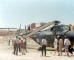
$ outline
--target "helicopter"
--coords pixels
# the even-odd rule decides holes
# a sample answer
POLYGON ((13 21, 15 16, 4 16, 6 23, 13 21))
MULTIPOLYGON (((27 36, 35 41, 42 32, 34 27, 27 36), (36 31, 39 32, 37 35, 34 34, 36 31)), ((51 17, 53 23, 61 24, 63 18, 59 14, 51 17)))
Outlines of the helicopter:
POLYGON ((69 29, 71 28, 67 25, 61 24, 58 25, 55 25, 47 28, 47 29, 42 30, 31 36, 32 40, 33 38, 34 40, 35 41, 39 44, 41 43, 42 38, 44 38, 45 37, 47 41, 48 45, 49 46, 53 47, 54 37, 55 34, 58 38, 59 36, 63 38, 63 42, 65 37, 65 36, 69 38, 73 45, 74 43, 73 44, 74 40, 74 32, 69 29), (38 41, 39 39, 39 42, 36 41, 38 41))
POLYGON ((63 38, 63 41, 65 37, 68 37, 72 43, 73 45, 74 43, 72 42, 74 42, 73 38, 74 40, 74 32, 72 31, 71 30, 69 25, 60 24, 60 22, 59 21, 55 21, 53 22, 50 23, 50 22, 39 28, 34 31, 28 32, 30 33, 27 32, 26 34, 22 34, 23 37, 23 35, 26 36, 25 38, 29 37, 33 39, 33 40, 39 44, 41 44, 42 38, 46 37, 44 38, 47 40, 48 46, 54 47, 53 46, 54 38, 55 34, 58 38, 59 41, 59 36, 63 38))

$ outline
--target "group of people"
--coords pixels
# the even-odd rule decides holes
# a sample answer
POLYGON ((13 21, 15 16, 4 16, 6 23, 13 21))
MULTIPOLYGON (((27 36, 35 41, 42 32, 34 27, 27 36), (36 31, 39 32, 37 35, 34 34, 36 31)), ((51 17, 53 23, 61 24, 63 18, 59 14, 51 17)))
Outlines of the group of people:
MULTIPOLYGON (((68 37, 65 37, 64 39, 61 37, 59 37, 55 36, 54 38, 54 42, 51 44, 54 44, 54 48, 55 50, 54 55, 58 54, 56 55, 61 56, 62 56, 62 51, 65 51, 65 54, 69 56, 69 54, 73 55, 73 50, 74 52, 73 46, 68 37)), ((18 53, 22 53, 22 55, 25 55, 26 51, 27 53, 26 44, 26 38, 20 38, 17 36, 16 35, 16 39, 13 40, 13 49, 14 49, 13 53, 14 55, 18 55, 18 53)), ((46 48, 48 44, 46 38, 44 38, 46 37, 42 38, 41 43, 40 43, 42 47, 41 46, 42 56, 44 56, 42 55, 46 56, 46 48)), ((38 42, 39 42, 39 41, 38 40, 38 42)))
POLYGON ((16 39, 13 40, 13 49, 14 49, 13 53, 14 55, 18 55, 18 53, 22 53, 22 55, 25 55, 25 52, 27 52, 26 45, 26 39, 24 38, 18 38, 16 35, 16 39))
MULTIPOLYGON (((54 48, 55 50, 54 55, 58 54, 56 55, 61 56, 62 56, 62 51, 66 50, 65 51, 65 55, 71 56, 70 55, 70 54, 73 55, 73 51, 74 51, 73 47, 68 37, 65 37, 64 39, 61 37, 57 38, 59 37, 54 37, 54 41, 53 45, 54 43, 54 48)), ((45 55, 46 57, 46 52, 47 40, 44 38, 42 38, 42 42, 41 43, 42 47, 41 52, 42 50, 42 56, 45 55)))
POLYGON ((62 37, 59 37, 59 40, 56 36, 54 39, 54 42, 55 54, 58 53, 58 56, 62 56, 62 51, 65 50, 65 54, 69 56, 69 54, 73 55, 73 51, 74 51, 72 44, 69 39, 68 37, 65 37, 63 40, 62 37), (66 49, 63 49, 64 48, 66 49))

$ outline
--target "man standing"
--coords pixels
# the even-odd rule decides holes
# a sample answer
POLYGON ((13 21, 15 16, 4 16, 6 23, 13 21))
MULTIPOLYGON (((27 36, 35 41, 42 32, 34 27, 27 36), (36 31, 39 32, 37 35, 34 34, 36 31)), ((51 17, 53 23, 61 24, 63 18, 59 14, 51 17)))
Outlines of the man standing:
POLYGON ((9 37, 8 40, 8 46, 10 46, 11 42, 11 37, 9 37))
POLYGON ((68 52, 69 45, 71 45, 69 38, 65 38, 64 42, 65 48, 65 52, 68 56, 69 54, 69 50, 68 52))
POLYGON ((27 42, 25 37, 24 39, 24 48, 27 54, 27 42))
POLYGON ((19 38, 19 44, 18 42, 19 52, 21 52, 21 38, 19 38))
POLYGON ((54 42, 55 54, 54 54, 55 56, 58 51, 58 40, 55 36, 54 41, 54 42))
POLYGON ((63 40, 64 39, 60 38, 59 43, 59 55, 62 56, 62 52, 63 44, 63 40))
POLYGON ((46 57, 46 48, 47 42, 45 38, 43 38, 41 43, 42 47, 42 57, 44 52, 46 57))
POLYGON ((10 47, 10 39, 8 39, 8 44, 10 47))
POLYGON ((19 42, 16 35, 16 38, 13 42, 14 54, 17 55, 18 55, 18 50, 19 46, 18 45, 19 42))

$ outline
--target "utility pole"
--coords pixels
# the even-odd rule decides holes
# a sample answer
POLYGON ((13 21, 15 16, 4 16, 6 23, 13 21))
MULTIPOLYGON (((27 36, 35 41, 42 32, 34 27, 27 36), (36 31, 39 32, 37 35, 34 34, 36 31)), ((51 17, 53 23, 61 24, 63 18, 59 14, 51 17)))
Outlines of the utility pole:
POLYGON ((19 36, 21 32, 21 25, 20 23, 19 30, 19 36))
POLYGON ((26 34, 27 36, 27 29, 25 24, 25 28, 26 34))
POLYGON ((19 29, 21 30, 21 23, 19 29))
MULTIPOLYGON (((27 53, 27 39, 25 37, 25 47, 27 53)), ((26 24, 25 26, 26 36, 27 34, 26 24)))

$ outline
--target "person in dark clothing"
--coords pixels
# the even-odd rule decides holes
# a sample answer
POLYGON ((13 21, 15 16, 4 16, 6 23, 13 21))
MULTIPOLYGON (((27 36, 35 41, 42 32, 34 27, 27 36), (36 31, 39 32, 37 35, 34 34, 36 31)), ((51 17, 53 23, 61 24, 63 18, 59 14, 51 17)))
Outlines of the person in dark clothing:
POLYGON ((15 43, 14 48, 14 55, 18 55, 18 44, 15 43))
POLYGON ((19 38, 19 44, 18 42, 19 52, 21 52, 21 38, 19 38))
POLYGON ((24 40, 24 48, 27 53, 27 46, 26 37, 24 40))
POLYGON ((69 53, 71 53, 72 56, 73 54, 74 49, 73 49, 72 45, 69 45, 68 49, 69 53))
POLYGON ((45 57, 46 55, 46 46, 44 44, 42 47, 42 55, 43 57, 43 52, 45 52, 45 57))
POLYGON ((13 51, 14 55, 18 55, 18 48, 19 48, 17 36, 16 38, 13 42, 14 53, 13 51))
POLYGON ((10 41, 9 39, 8 44, 10 47, 10 41))

